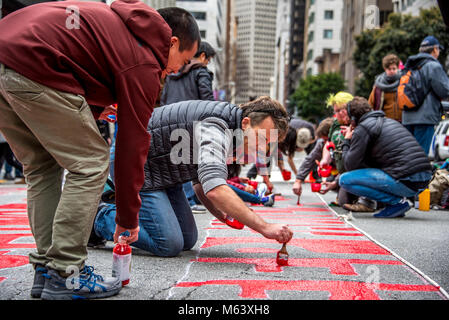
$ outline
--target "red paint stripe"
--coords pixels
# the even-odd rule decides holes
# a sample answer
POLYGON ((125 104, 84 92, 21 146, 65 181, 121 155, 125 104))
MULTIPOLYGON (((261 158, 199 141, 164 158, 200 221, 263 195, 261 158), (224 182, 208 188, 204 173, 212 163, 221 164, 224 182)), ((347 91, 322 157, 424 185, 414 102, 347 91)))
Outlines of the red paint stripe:
POLYGON ((280 213, 299 212, 330 212, 330 210, 326 208, 278 208, 280 209, 275 209, 257 210, 253 210, 257 213, 280 213))
POLYGON ((253 299, 264 299, 268 298, 267 291, 325 291, 329 292, 331 300, 380 300, 379 296, 376 294, 375 289, 386 291, 401 291, 424 292, 437 292, 439 288, 429 285, 414 285, 392 284, 374 284, 362 282, 346 281, 314 281, 310 280, 290 281, 260 280, 211 280, 200 282, 186 282, 180 283, 175 287, 198 287, 206 285, 236 285, 240 286, 241 290, 239 294, 240 298, 253 299))
MULTIPOLYGON (((314 252, 327 253, 367 254, 382 255, 389 255, 390 253, 384 249, 376 245, 370 241, 358 240, 341 240, 319 239, 292 239, 288 244, 295 246, 314 252)), ((201 248, 207 248, 220 245, 243 243, 267 243, 278 244, 277 241, 264 238, 248 237, 237 237, 219 238, 209 237, 201 248)))
POLYGON ((28 256, 14 255, 8 255, 7 253, 11 252, 9 251, 0 251, 0 269, 10 268, 15 267, 26 265, 30 262, 29 261, 28 256))
POLYGON ((4 234, 0 235, 0 249, 21 248, 36 248, 36 247, 35 243, 10 243, 22 237, 28 237, 33 235, 30 233, 23 233, 21 234, 4 234))
POLYGON ((0 205, 0 209, 27 209, 27 205, 25 204, 19 204, 15 203, 17 204, 8 204, 0 205))
MULTIPOLYGON (((330 269, 330 274, 352 276, 357 276, 359 275, 351 265, 354 264, 383 265, 403 265, 403 263, 398 260, 380 260, 358 259, 342 259, 320 258, 305 258, 301 259, 293 258, 289 258, 288 263, 288 267, 326 268, 330 269)), ((212 263, 224 263, 247 264, 254 265, 256 272, 281 272, 284 267, 279 266, 274 258, 198 258, 195 262, 212 263)))

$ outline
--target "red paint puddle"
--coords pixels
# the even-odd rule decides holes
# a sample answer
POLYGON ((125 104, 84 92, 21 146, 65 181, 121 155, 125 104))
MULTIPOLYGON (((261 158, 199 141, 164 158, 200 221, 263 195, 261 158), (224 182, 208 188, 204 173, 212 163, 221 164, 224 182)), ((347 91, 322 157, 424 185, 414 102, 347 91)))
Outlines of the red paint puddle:
POLYGON ((438 292, 438 288, 430 285, 413 285, 395 284, 373 283, 346 281, 315 281, 311 280, 289 281, 261 280, 213 280, 201 282, 185 282, 177 284, 177 287, 198 287, 206 285, 238 285, 241 289, 238 297, 249 299, 268 299, 267 291, 325 291, 329 292, 331 300, 381 300, 376 293, 377 290, 386 291, 434 292, 438 292))
MULTIPOLYGON (((302 248, 312 252, 329 253, 363 254, 385 255, 389 255, 390 253, 384 249, 376 245, 370 241, 358 240, 341 240, 319 239, 293 239, 288 243, 290 245, 302 248)), ((267 243, 278 244, 277 241, 264 238, 248 237, 220 237, 222 238, 209 237, 201 248, 207 248, 220 245, 243 243, 267 243)))
POLYGON ((30 262, 27 256, 15 255, 8 255, 7 253, 11 252, 9 251, 0 251, 0 269, 10 268, 15 267, 26 265, 30 262))
MULTIPOLYGON (((319 258, 305 258, 301 259, 293 258, 289 258, 288 263, 288 267, 326 268, 328 268, 331 274, 338 275, 353 276, 357 276, 359 275, 352 266, 352 264, 379 265, 403 265, 403 263, 398 260, 379 260, 357 259, 341 259, 319 258)), ((208 263, 225 263, 248 264, 254 265, 256 272, 282 272, 284 267, 279 266, 273 258, 200 258, 192 261, 208 263)))

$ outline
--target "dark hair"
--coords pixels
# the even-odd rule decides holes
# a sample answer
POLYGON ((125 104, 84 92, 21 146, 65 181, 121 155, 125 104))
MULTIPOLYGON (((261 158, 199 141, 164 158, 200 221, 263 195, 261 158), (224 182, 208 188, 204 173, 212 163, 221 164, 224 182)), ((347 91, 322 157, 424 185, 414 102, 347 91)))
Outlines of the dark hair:
POLYGON ((290 126, 289 126, 285 139, 280 142, 279 145, 279 150, 283 153, 288 156, 292 155, 293 156, 295 154, 296 148, 297 133, 296 129, 290 126))
POLYGON ((358 124, 362 116, 367 113, 373 110, 369 103, 365 98, 361 97, 354 97, 354 99, 347 104, 347 108, 348 118, 349 116, 353 122, 354 120, 356 124, 358 124))
POLYGON ((330 117, 321 121, 316 130, 316 136, 319 137, 323 137, 323 136, 327 137, 329 134, 330 129, 335 119, 336 118, 330 117))
POLYGON ((227 165, 228 175, 228 179, 234 178, 239 176, 241 172, 241 165, 236 163, 232 163, 227 165))
POLYGON ((181 8, 175 7, 169 7, 157 10, 172 30, 172 36, 178 37, 180 41, 180 45, 179 49, 182 53, 182 51, 191 49, 196 42, 199 48, 201 42, 201 38, 198 26, 193 16, 186 10, 181 8))
POLYGON ((208 42, 202 41, 201 40, 197 53, 193 56, 196 58, 198 58, 204 51, 206 58, 207 59, 212 58, 216 55, 216 51, 214 49, 208 42))
POLYGON ((393 54, 388 54, 390 55, 385 56, 382 61, 382 65, 384 69, 386 69, 393 65, 399 66, 400 61, 398 57, 397 56, 393 54))
POLYGON ((243 110, 242 114, 242 118, 249 117, 253 125, 258 125, 268 117, 271 117, 275 125, 275 129, 279 129, 279 140, 283 139, 286 133, 288 128, 289 118, 290 118, 284 106, 277 101, 272 99, 267 96, 262 96, 253 101, 248 102, 244 104, 240 105, 240 108, 243 110))

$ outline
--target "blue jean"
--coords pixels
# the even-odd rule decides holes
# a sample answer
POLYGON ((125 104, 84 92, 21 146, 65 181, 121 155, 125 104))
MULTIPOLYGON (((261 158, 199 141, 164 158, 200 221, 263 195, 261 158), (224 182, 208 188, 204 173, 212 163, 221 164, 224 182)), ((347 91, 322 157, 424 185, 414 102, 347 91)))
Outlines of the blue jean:
MULTIPOLYGON (((181 185, 158 191, 144 192, 140 192, 142 204, 139 214, 139 223, 140 229, 137 241, 131 245, 159 256, 170 257, 178 255, 181 251, 191 249, 197 241, 198 233, 195 221, 189 204, 186 198, 181 185)), ((115 221, 116 213, 116 208, 114 204, 109 204, 98 212, 94 225, 95 231, 98 235, 109 241, 113 240, 116 225, 115 221)))
POLYGON ((229 187, 234 190, 239 197, 245 202, 251 202, 249 203, 259 204, 261 203, 260 198, 255 195, 240 189, 232 185, 228 184, 229 187))
POLYGON ((195 192, 193 188, 192 182, 187 182, 182 185, 183 187, 184 192, 191 207, 192 206, 196 205, 201 204, 201 203, 196 196, 195 192))
POLYGON ((426 154, 428 154, 430 149, 431 144, 435 129, 434 125, 405 125, 405 126, 412 134, 424 150, 426 154))
POLYGON ((371 169, 363 169, 347 172, 341 175, 339 182, 340 186, 349 192, 358 196, 364 196, 369 198, 386 204, 393 205, 398 203, 405 197, 411 197, 415 196, 416 192, 410 189, 400 182, 394 179, 390 175, 379 169, 369 168, 371 169))

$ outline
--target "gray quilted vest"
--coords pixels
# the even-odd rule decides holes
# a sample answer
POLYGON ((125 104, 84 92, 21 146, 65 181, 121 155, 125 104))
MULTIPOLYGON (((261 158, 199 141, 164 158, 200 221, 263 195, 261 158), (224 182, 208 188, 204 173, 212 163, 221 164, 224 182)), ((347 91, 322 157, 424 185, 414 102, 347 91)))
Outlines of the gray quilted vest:
POLYGON ((191 100, 192 101, 184 101, 160 107, 155 109, 150 119, 147 131, 151 134, 151 140, 150 149, 144 169, 145 173, 145 179, 142 191, 151 191, 164 189, 179 184, 198 179, 197 169, 198 165, 193 162, 194 153, 193 126, 194 122, 201 121, 211 117, 215 117, 221 119, 227 123, 230 130, 240 129, 242 117, 242 110, 237 106, 227 102, 191 100), (190 161, 187 163, 172 163, 170 156, 172 149, 179 141, 170 141, 172 132, 178 129, 183 129, 189 134, 190 140, 190 161))

